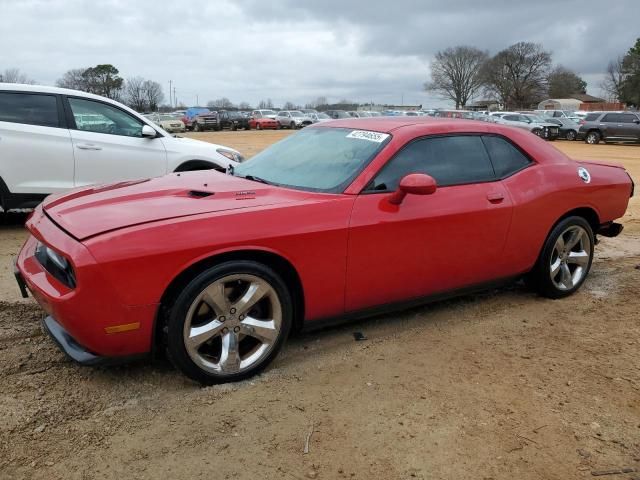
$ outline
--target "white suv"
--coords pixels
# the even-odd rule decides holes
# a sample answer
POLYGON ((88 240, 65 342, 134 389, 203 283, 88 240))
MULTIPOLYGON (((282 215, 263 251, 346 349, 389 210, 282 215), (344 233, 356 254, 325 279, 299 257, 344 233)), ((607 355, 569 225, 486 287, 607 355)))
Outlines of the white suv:
POLYGON ((208 169, 225 170, 228 166, 244 160, 240 153, 231 148, 191 139, 174 137, 155 124, 124 105, 103 97, 82 92, 51 87, 0 83, 0 210, 33 208, 49 194, 94 183, 108 183, 163 175, 169 172, 208 169))

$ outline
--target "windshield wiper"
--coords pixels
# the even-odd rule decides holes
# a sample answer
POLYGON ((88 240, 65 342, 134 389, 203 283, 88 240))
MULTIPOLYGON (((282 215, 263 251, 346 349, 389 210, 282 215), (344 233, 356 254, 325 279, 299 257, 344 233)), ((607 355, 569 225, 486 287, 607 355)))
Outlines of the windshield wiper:
POLYGON ((249 180, 258 182, 270 185, 274 185, 272 183, 262 178, 252 175, 247 175, 245 176, 241 176, 238 178, 243 178, 249 180))

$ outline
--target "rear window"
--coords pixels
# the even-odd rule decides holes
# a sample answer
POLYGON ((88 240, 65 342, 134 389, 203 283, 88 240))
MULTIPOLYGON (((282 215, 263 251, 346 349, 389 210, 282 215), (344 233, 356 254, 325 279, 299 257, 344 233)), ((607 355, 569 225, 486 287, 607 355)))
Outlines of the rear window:
POLYGON ((59 127, 59 120, 57 106, 57 100, 54 95, 21 93, 16 93, 0 92, 0 121, 33 125, 52 127, 59 127))
POLYGON ((497 178, 504 178, 528 166, 531 162, 524 154, 508 141, 500 137, 494 136, 484 136, 483 141, 491 159, 497 178))

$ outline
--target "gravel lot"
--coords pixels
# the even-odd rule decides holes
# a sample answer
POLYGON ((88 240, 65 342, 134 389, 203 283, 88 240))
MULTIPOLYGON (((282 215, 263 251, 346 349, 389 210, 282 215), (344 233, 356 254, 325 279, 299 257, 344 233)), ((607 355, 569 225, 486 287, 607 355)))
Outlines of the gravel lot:
MULTIPOLYGON (((293 338, 272 367, 264 375, 240 384, 202 388, 190 383, 165 363, 142 363, 110 369, 81 368, 69 362, 39 329, 40 309, 30 300, 20 300, 9 264, 26 236, 19 216, 3 217, 0 233, 0 479, 108 479, 112 478, 353 479, 553 479, 592 478, 592 471, 640 467, 640 196, 637 192, 624 219, 625 231, 617 239, 601 239, 590 276, 579 293, 561 301, 545 300, 517 285, 293 338), (353 331, 363 331, 369 340, 354 343, 353 331), (303 453, 305 439, 312 430, 308 454, 303 453)), ((640 147, 556 142, 557 147, 575 158, 623 162, 640 185, 640 147)), ((190 136, 235 147, 249 156, 290 133, 285 131, 198 133, 190 136)), ((640 478, 640 472, 604 478, 640 478)))

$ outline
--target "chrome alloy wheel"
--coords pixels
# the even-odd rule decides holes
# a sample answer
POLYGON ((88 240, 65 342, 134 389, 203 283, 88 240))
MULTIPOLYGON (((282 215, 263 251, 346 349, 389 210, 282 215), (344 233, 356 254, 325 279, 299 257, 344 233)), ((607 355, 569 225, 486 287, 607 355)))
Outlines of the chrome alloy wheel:
POLYGON ((577 225, 573 225, 566 229, 558 238, 556 242, 551 256, 550 267, 550 276, 552 281, 556 288, 563 291, 570 290, 582 280, 586 274, 588 267, 592 250, 590 236, 583 227, 577 225))
POLYGON ((189 308, 184 324, 183 337, 187 353, 194 363, 204 370, 219 375, 239 373, 258 363, 267 356, 279 337, 282 325, 282 308, 279 297, 273 287, 265 280, 257 276, 249 274, 236 274, 223 277, 208 285, 194 300, 189 308))

